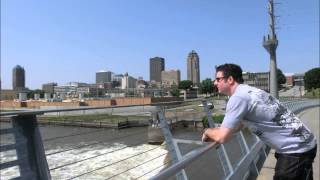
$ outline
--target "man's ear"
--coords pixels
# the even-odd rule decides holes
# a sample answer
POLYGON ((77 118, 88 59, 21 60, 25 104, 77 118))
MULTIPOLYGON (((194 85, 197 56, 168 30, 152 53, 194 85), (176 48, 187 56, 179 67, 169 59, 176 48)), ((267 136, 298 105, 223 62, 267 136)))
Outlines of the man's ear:
POLYGON ((231 76, 229 76, 227 80, 227 81, 229 84, 233 84, 234 82, 234 78, 231 76))

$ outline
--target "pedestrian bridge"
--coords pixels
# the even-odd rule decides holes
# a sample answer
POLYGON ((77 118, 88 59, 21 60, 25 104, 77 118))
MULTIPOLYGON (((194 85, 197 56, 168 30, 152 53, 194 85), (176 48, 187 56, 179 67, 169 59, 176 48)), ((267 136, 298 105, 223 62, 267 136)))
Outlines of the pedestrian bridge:
MULTIPOLYGON (((204 143, 200 141, 203 127, 178 122, 202 122, 203 118, 207 116, 209 127, 219 126, 214 121, 216 114, 223 114, 225 101, 214 101, 215 109, 208 109, 206 100, 189 101, 153 104, 141 106, 94 107, 4 112, 1 113, 1 141, 0 151, 1 159, 0 170, 2 179, 133 179, 256 179, 270 150, 257 137, 245 129, 235 135, 229 143, 222 145, 211 143, 204 143), (118 125, 124 122, 131 123, 135 128, 118 129, 120 126, 110 126, 114 124, 118 125), (198 104, 203 104, 202 108, 198 104), (149 123, 149 127, 144 125, 149 123), (155 136, 158 141, 154 141, 155 136)), ((310 107, 320 106, 319 100, 305 99, 291 99, 281 102, 296 114, 310 107)))

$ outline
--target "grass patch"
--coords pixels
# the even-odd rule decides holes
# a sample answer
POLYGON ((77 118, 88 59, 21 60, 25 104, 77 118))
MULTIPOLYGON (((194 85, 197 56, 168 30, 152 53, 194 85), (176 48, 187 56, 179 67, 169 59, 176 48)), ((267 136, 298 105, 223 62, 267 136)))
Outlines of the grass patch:
MULTIPOLYGON (((212 118, 215 123, 217 123, 221 124, 224 118, 224 114, 216 114, 218 115, 213 115, 212 118)), ((209 127, 208 120, 207 116, 204 116, 202 119, 202 121, 205 127, 209 127)))
POLYGON ((305 94, 305 97, 314 98, 320 98, 320 88, 316 88, 318 89, 312 89, 305 94))

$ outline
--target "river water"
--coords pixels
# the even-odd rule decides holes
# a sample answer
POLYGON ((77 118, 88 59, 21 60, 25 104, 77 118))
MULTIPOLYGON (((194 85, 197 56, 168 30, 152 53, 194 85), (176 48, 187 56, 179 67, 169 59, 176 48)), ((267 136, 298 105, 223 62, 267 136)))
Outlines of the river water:
MULTIPOLYGON (((170 158, 164 145, 152 145, 148 144, 148 127, 139 127, 123 129, 119 130, 115 129, 91 128, 63 126, 40 125, 40 130, 52 179, 60 180, 61 179, 148 179, 158 173, 167 166, 170 158)), ((199 158, 186 168, 186 172, 189 179, 224 179, 225 175, 216 149, 212 149, 205 155, 199 158)), ((201 129, 180 127, 173 130, 174 138, 200 141, 201 137, 201 129)), ((235 139, 225 145, 227 152, 229 155, 232 166, 235 166, 242 156, 239 145, 235 139)), ((14 178, 19 176, 19 167, 11 167, 13 168, 2 169, 0 174, 1 180, 14 178)), ((16 154, 15 150, 0 152, 1 163, 9 162, 16 159, 16 154)), ((183 155, 200 146, 196 145, 178 144, 181 155, 183 155)), ((1 145, 14 144, 14 136, 10 134, 8 135, 1 135, 1 145)), ((1 122, 1 129, 9 128, 12 124, 1 122)), ((254 143, 254 139, 247 138, 249 147, 254 143)))
MULTIPOLYGON (((163 167, 165 156, 167 152, 163 146, 159 145, 149 145, 147 142, 147 127, 130 128, 121 130, 109 129, 103 129, 76 127, 52 126, 40 126, 40 130, 42 137, 46 155, 52 179, 106 179, 110 178, 115 179, 135 179, 141 177, 138 179, 147 179, 153 176, 160 171, 163 167)), ((6 179, 10 179, 19 176, 19 167, 15 167, 1 170, 1 180, 6 179)), ((16 159, 16 154, 15 150, 1 152, 1 164, 16 159)), ((14 138, 12 134, 1 136, 1 145, 14 144, 14 138)), ((10 123, 1 123, 1 129, 10 127, 10 123)))

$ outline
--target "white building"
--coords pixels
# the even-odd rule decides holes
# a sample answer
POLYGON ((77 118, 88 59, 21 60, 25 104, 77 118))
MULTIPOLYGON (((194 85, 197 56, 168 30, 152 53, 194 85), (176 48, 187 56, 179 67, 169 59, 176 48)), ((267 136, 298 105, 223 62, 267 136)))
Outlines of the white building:
POLYGON ((137 81, 138 80, 128 75, 128 73, 125 73, 124 77, 122 78, 121 89, 136 88, 137 81))

